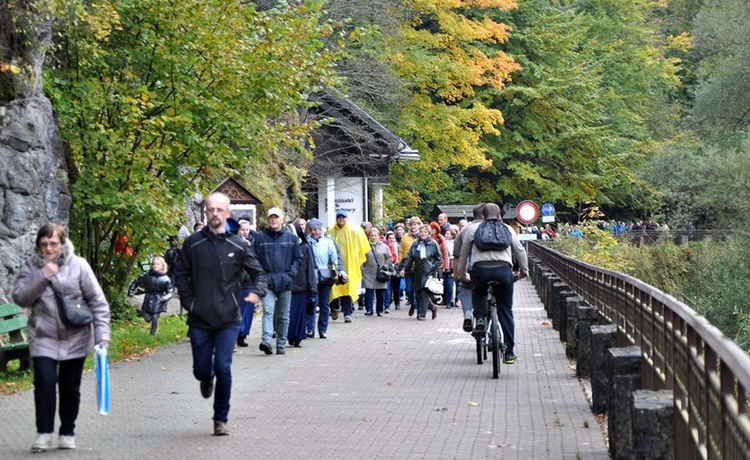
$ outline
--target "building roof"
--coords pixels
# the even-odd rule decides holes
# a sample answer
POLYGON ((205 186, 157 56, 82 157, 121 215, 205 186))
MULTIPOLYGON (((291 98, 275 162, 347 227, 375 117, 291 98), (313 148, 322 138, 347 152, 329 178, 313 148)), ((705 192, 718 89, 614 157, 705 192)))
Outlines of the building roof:
POLYGON ((448 216, 449 221, 456 222, 462 219, 473 220, 473 210, 477 203, 473 203, 471 204, 435 204, 435 205, 431 213, 431 217, 436 219, 439 214, 444 213, 448 216))

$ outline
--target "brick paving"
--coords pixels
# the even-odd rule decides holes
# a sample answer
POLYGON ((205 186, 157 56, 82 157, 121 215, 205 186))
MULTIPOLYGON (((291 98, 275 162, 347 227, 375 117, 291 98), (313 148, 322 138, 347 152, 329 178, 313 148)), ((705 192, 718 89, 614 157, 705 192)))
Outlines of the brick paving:
POLYGON ((603 435, 585 398, 584 385, 578 380, 529 280, 516 283, 515 307, 518 363, 502 366, 499 380, 491 378, 491 363, 476 365, 474 340, 461 329, 462 315, 460 309, 440 310, 437 319, 418 322, 403 309, 378 318, 355 313, 354 322, 332 321, 327 339, 307 339, 300 348, 288 348, 286 356, 266 355, 258 350, 260 327, 258 315, 252 329, 249 348, 242 348, 234 355, 232 404, 228 426, 231 436, 212 437, 212 401, 201 398, 198 383, 192 376, 189 344, 183 341, 135 361, 111 364, 112 396, 111 415, 97 415, 93 374, 85 373, 82 388, 82 405, 77 428, 77 452, 55 451, 32 455, 29 450, 35 434, 32 391, 0 396, 0 416, 4 422, 0 435, 0 458, 64 458, 89 459, 186 459, 260 457, 268 458, 471 459, 609 459, 603 435))

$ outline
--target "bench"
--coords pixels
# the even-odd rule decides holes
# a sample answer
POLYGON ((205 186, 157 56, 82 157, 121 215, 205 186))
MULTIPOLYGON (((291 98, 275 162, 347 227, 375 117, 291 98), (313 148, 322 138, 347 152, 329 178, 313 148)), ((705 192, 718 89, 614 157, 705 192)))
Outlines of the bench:
POLYGON ((26 330, 28 319, 22 308, 14 304, 4 304, 0 306, 0 372, 8 374, 8 363, 15 360, 19 361, 19 371, 27 370, 30 366, 29 345, 26 330))

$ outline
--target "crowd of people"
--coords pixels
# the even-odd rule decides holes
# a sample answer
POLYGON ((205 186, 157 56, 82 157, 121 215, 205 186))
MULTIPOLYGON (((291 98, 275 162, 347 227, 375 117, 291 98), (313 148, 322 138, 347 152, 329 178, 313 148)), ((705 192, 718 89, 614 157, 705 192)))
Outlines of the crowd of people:
POLYGON ((287 220, 281 208, 273 207, 266 212, 267 224, 261 231, 249 230, 249 222, 231 217, 228 197, 215 192, 206 201, 205 213, 208 225, 192 234, 183 244, 174 269, 174 280, 182 308, 188 312, 189 335, 193 349, 194 373, 204 397, 210 398, 214 392, 214 435, 227 435, 232 353, 249 345, 247 338, 256 307, 262 310, 260 350, 267 355, 285 355, 287 347, 301 347, 305 339, 327 339, 330 321, 353 322, 356 310, 363 310, 362 317, 383 317, 405 305, 410 309, 407 315, 421 321, 437 317, 439 308, 463 308, 462 328, 469 333, 483 333, 486 323, 488 290, 492 289, 498 304, 499 316, 505 339, 504 363, 511 364, 516 361, 512 304, 514 281, 529 274, 525 250, 514 230, 500 220, 500 207, 492 203, 477 205, 471 225, 466 219, 452 225, 444 213, 435 222, 423 222, 417 215, 389 227, 352 223, 346 210, 335 211, 335 223, 328 228, 318 218, 287 220), (473 244, 474 234, 483 221, 505 226, 513 236, 506 246, 480 249, 473 244), (210 263, 202 263, 207 256, 215 259, 210 263), (227 290, 234 285, 234 296, 227 290))
MULTIPOLYGON (((488 289, 493 289, 506 342, 504 363, 515 363, 512 303, 514 281, 527 275, 526 253, 515 232, 499 219, 500 207, 491 203, 476 206, 473 222, 450 223, 444 213, 434 222, 425 222, 415 216, 389 227, 350 223, 347 210, 336 210, 335 223, 328 228, 318 219, 287 221, 281 208, 273 207, 266 212, 267 224, 261 231, 252 230, 249 220, 234 220, 227 195, 212 192, 204 203, 205 224, 199 222, 181 244, 173 240, 165 256, 152 258, 149 270, 132 281, 127 295, 144 294, 140 315, 151 324, 151 335, 156 334, 160 317, 175 292, 186 314, 194 374, 204 398, 213 398, 214 436, 228 435, 233 356, 240 347, 247 347, 255 309, 262 310, 259 350, 268 355, 285 355, 287 347, 301 347, 303 340, 328 337, 330 321, 352 322, 355 310, 363 310, 363 317, 383 317, 408 305, 409 316, 421 321, 437 317, 439 308, 463 308, 463 330, 482 334, 486 325, 488 289), (513 236, 511 245, 481 249, 471 243, 482 221, 508 227, 513 236)), ((34 367, 37 434, 31 450, 38 453, 52 447, 57 387, 60 397, 59 449, 75 449, 74 427, 80 401, 80 383, 84 360, 95 344, 109 346, 109 306, 86 260, 76 256, 63 227, 49 223, 39 230, 35 251, 20 272, 13 289, 13 300, 30 310, 30 352, 34 367), (57 292, 85 301, 93 311, 93 323, 78 328, 63 324, 57 312, 57 292)))

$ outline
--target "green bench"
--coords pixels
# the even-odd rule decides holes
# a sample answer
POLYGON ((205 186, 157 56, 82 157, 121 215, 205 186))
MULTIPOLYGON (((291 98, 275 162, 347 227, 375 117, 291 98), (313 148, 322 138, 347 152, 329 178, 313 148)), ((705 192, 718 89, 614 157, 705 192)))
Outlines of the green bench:
POLYGON ((29 345, 26 330, 28 319, 22 308, 14 304, 4 304, 0 306, 0 372, 8 374, 8 363, 15 360, 19 360, 19 371, 27 370, 30 366, 29 345))

